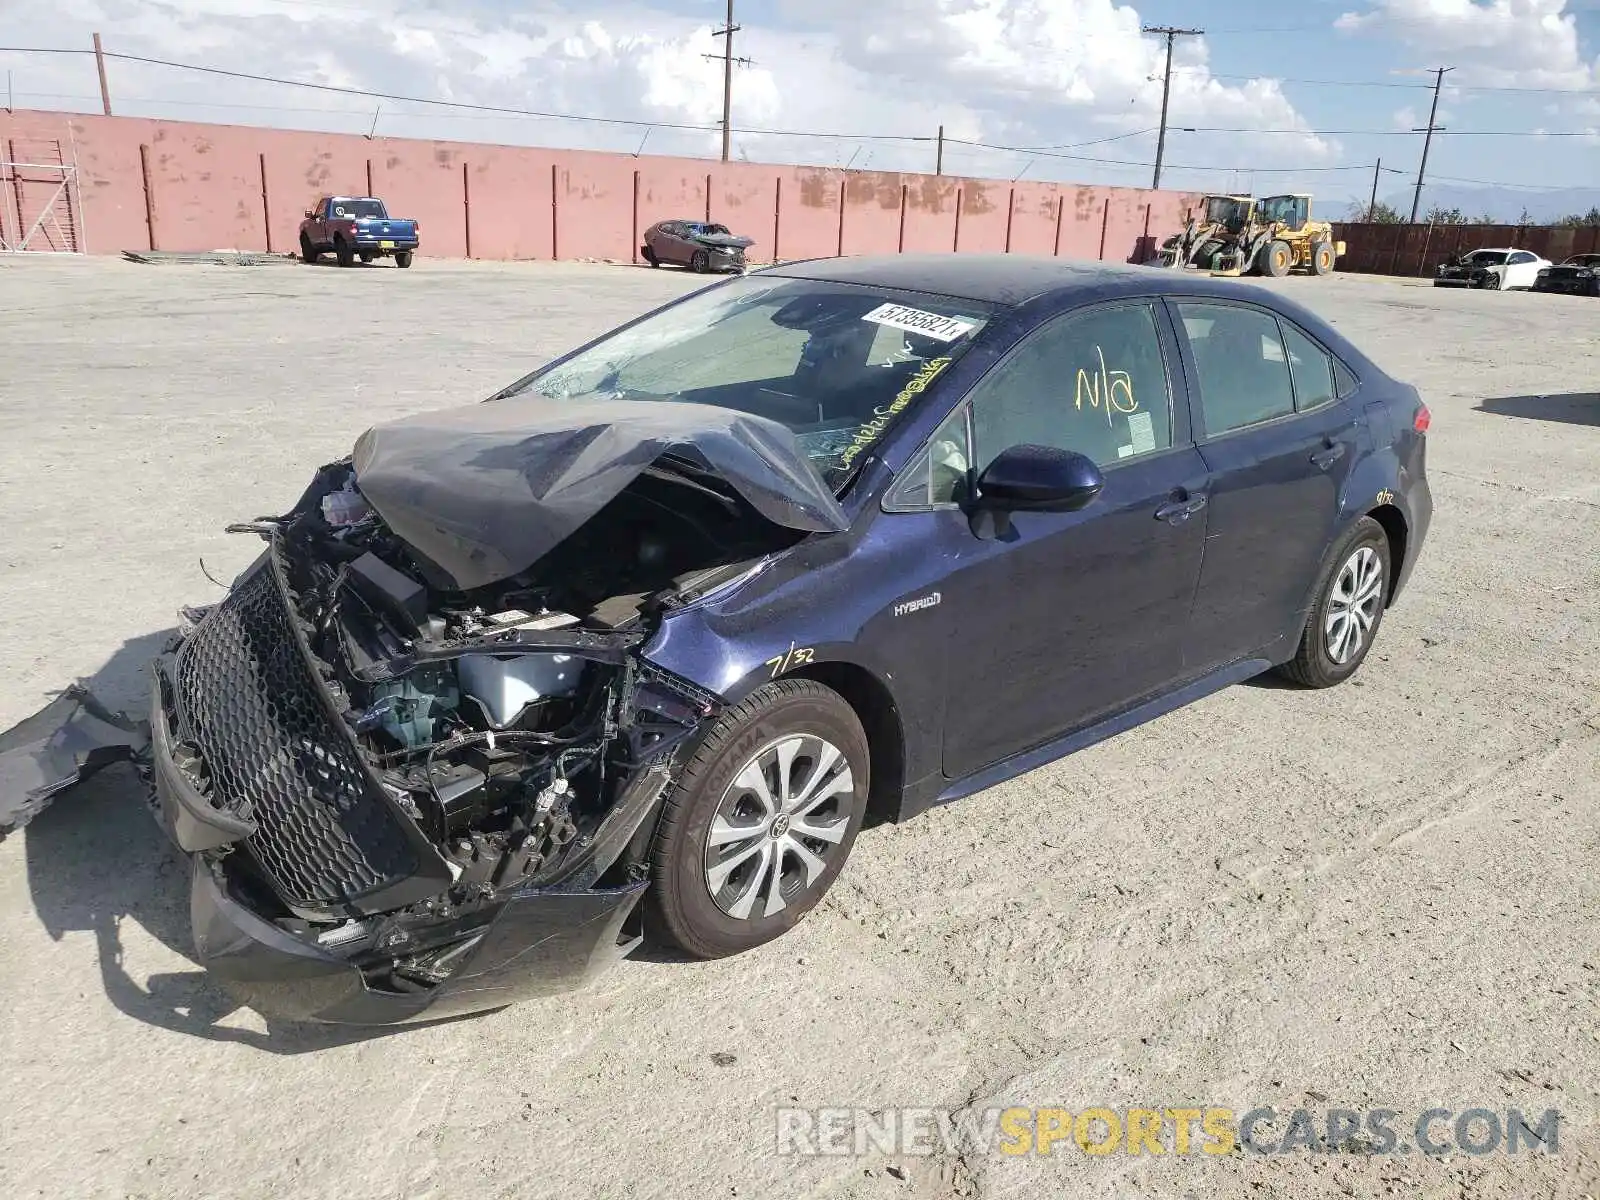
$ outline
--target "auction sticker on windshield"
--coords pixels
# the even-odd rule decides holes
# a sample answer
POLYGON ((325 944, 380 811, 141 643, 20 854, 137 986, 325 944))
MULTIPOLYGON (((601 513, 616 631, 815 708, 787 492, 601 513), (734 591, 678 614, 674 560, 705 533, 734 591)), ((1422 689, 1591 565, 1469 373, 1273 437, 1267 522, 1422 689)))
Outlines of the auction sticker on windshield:
POLYGON ((886 303, 865 314, 862 319, 872 322, 916 333, 942 341, 954 341, 971 332, 976 326, 975 322, 957 317, 950 317, 893 303, 886 303))

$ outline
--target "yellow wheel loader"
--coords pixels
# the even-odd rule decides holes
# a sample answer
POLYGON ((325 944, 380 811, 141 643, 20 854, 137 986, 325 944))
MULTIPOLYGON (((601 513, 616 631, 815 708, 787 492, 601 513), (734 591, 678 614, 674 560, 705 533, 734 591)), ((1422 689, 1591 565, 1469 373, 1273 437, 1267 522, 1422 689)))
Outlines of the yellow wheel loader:
POLYGON ((1237 276, 1246 273, 1280 278, 1297 269, 1320 275, 1331 275, 1338 257, 1346 253, 1345 243, 1333 241, 1331 224, 1311 218, 1311 196, 1303 194, 1288 194, 1255 200, 1253 218, 1239 234, 1213 256, 1211 270, 1213 275, 1237 276))
POLYGON ((1188 268, 1211 269, 1217 254, 1231 246, 1254 225, 1256 201, 1251 197, 1232 195, 1208 195, 1203 197, 1197 212, 1191 213, 1183 231, 1167 238, 1160 247, 1152 264, 1167 268, 1188 268))

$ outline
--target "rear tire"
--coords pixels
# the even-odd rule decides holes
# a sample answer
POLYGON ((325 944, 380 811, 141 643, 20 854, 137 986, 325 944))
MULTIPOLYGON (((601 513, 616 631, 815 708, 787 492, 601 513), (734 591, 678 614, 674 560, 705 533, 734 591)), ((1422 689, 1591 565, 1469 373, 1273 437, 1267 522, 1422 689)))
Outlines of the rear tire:
POLYGON ((354 250, 345 239, 335 237, 334 248, 337 262, 340 267, 347 268, 353 266, 355 259, 354 250))
POLYGON ((642 256, 645 261, 652 268, 657 269, 661 266, 660 261, 654 252, 648 245, 642 248, 642 256))
POLYGON ((651 851, 652 885, 646 907, 647 925, 693 957, 708 959, 739 953, 772 940, 794 926, 822 899, 844 865, 864 817, 870 780, 868 740, 854 711, 836 692, 808 679, 771 682, 719 717, 703 737, 664 804, 651 851))
POLYGON ((708 273, 710 268, 709 254, 703 250, 698 250, 691 256, 690 265, 692 272, 701 274, 708 273))
POLYGON ((306 235, 301 232, 300 239, 300 251, 303 264, 315 264, 319 262, 321 257, 320 253, 314 248, 306 235))
POLYGON ((1312 254, 1312 270, 1315 275, 1324 276, 1333 273, 1335 262, 1334 246, 1327 242, 1319 242, 1314 246, 1312 254))
POLYGON ((1347 680, 1360 667, 1378 634, 1387 600, 1392 569, 1387 533, 1371 517, 1362 517, 1336 544, 1317 581, 1316 598, 1307 619, 1295 657, 1276 669, 1281 675, 1308 688, 1327 688, 1347 680))
POLYGON ((1293 253, 1288 243, 1281 240, 1272 240, 1260 252, 1259 260, 1262 274, 1275 278, 1282 278, 1288 274, 1293 263, 1293 253))
POLYGON ((397 268, 406 269, 411 267, 413 260, 413 251, 409 250, 395 252, 394 258, 397 268))

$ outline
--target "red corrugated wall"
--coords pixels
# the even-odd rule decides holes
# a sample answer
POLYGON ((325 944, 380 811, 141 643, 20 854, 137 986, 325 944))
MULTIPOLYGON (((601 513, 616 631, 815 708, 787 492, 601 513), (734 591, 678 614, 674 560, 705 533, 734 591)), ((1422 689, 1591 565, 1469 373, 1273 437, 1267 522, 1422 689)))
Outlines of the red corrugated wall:
POLYGON ((59 139, 77 151, 88 251, 294 250, 302 214, 322 193, 376 193, 398 214, 420 220, 424 255, 494 259, 637 259, 639 234, 656 219, 709 217, 755 239, 755 261, 902 251, 1014 252, 1117 261, 1135 260, 1156 237, 1176 230, 1197 197, 1186 193, 683 159, 346 135, 20 110, 0 115, 0 148, 10 139, 59 139))

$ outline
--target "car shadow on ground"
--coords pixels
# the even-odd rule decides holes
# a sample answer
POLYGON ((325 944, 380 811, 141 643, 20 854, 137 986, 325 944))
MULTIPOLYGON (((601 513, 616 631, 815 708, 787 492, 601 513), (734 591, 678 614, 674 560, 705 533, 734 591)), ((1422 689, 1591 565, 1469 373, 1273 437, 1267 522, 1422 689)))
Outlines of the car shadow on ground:
POLYGON ((1476 411, 1497 415, 1572 424, 1600 426, 1600 393, 1556 393, 1487 398, 1477 407, 1476 411))
MULTIPOLYGON (((93 933, 105 995, 118 1010, 149 1025, 210 1040, 235 1042, 278 1054, 297 1054, 384 1037, 426 1024, 442 1024, 471 1017, 407 1026, 355 1028, 265 1020, 266 1032, 221 1024, 243 1006, 202 968, 151 974, 143 985, 128 970, 122 933, 130 922, 175 954, 193 963, 189 915, 190 864, 162 833, 147 805, 145 787, 133 765, 117 764, 68 789, 19 832, 33 907, 46 932, 57 944, 77 931, 93 933)), ((78 681, 113 709, 144 719, 148 665, 170 639, 171 630, 129 640, 94 676, 78 681)))

